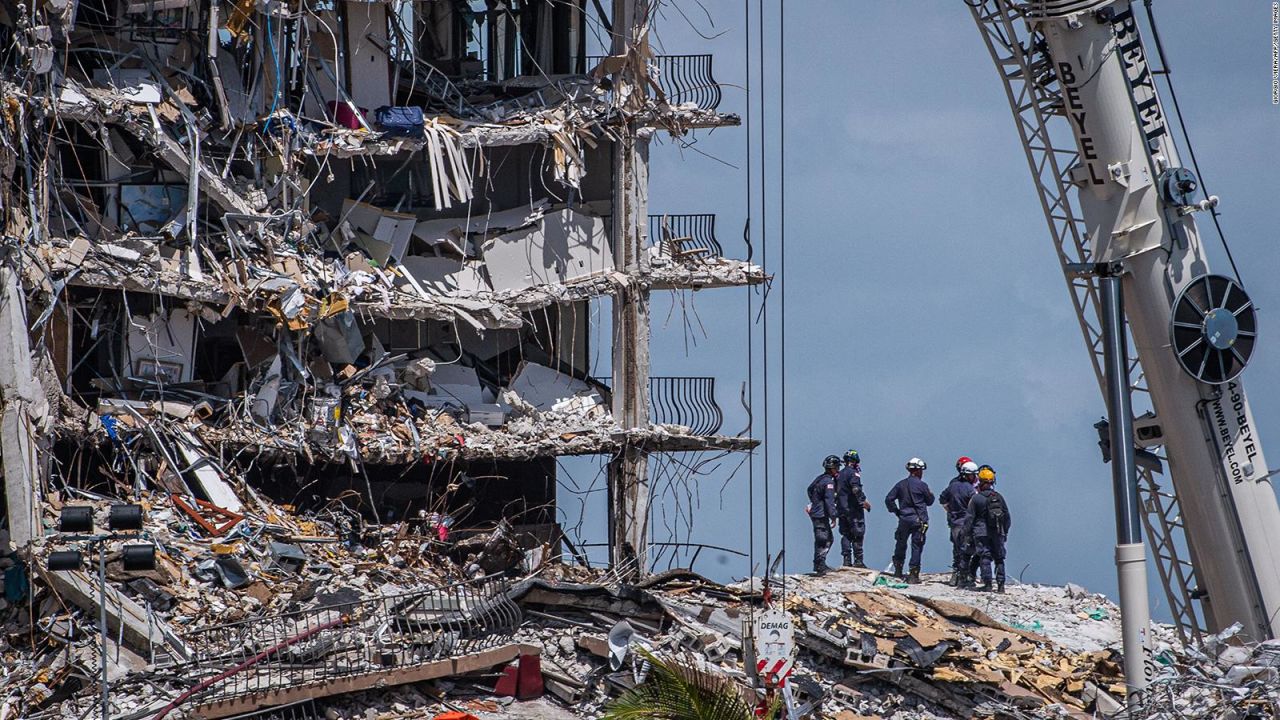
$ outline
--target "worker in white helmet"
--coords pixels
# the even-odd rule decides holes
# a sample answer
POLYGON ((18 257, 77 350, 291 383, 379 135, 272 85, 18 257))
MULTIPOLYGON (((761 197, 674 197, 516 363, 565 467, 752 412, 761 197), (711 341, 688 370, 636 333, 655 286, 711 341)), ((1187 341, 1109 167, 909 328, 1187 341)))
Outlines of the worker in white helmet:
POLYGON ((907 542, 910 538, 911 552, 909 572, 906 576, 907 583, 920 584, 920 564, 928 527, 928 507, 934 503, 935 496, 923 479, 926 463, 915 456, 905 464, 909 475, 895 484, 886 497, 885 502, 889 511, 898 517, 898 524, 895 534, 895 550, 893 556, 893 569, 895 577, 902 578, 907 542))

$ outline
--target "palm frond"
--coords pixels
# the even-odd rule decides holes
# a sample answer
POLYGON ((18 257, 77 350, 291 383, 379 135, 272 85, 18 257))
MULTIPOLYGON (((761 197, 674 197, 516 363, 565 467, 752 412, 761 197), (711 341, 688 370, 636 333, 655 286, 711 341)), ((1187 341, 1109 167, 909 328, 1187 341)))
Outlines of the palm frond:
POLYGON ((638 649, 639 653, 650 663, 650 672, 645 682, 629 691, 607 706, 601 716, 602 720, 753 720, 752 709, 735 683, 699 668, 693 658, 661 658, 646 649, 638 649))

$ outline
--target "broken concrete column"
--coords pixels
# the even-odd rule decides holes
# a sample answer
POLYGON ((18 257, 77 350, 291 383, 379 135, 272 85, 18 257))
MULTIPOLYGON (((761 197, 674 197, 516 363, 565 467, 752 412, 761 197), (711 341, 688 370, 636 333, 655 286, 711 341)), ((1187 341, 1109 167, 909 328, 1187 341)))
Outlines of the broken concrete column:
MULTIPOLYGON (((639 123, 627 120, 614 145, 613 201, 614 217, 612 232, 615 265, 632 279, 613 301, 613 415, 622 428, 641 428, 649 425, 649 291, 636 281, 647 271, 648 257, 644 244, 648 214, 648 140, 639 137, 639 123)), ((647 554, 649 489, 646 452, 630 443, 609 463, 609 495, 610 563, 615 569, 640 576, 647 569, 647 554)), ((638 51, 647 41, 648 0, 614 0, 614 56, 638 51)), ((623 88, 629 86, 634 93, 645 93, 634 74, 635 63, 627 62, 615 77, 615 97, 628 97, 623 88)))
POLYGON ((25 298, 19 287, 16 272, 7 257, 0 269, 0 401, 0 457, 3 464, 5 491, 11 540, 16 550, 25 555, 30 543, 39 532, 39 508, 42 496, 39 478, 36 435, 31 412, 37 405, 37 386, 33 376, 28 337, 25 298))

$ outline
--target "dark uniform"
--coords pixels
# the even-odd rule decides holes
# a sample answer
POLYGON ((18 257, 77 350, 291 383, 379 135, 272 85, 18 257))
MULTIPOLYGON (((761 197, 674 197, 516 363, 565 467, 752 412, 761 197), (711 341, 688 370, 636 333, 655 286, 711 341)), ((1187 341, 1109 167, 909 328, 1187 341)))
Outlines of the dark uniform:
POLYGON ((965 535, 973 540, 983 583, 983 589, 991 589, 994 563, 994 579, 1002 592, 1005 582, 1005 545, 1011 521, 1007 504, 999 493, 991 487, 977 492, 970 500, 964 522, 965 535))
POLYGON ((837 478, 835 474, 824 472, 812 481, 808 487, 809 513, 813 525, 814 539, 814 555, 813 562, 814 572, 820 573, 827 571, 826 557, 833 543, 832 521, 838 518, 835 491, 837 478))
MULTIPOLYGON (((939 497, 941 504, 946 510, 951 542, 953 547, 953 572, 960 576, 968 576, 972 551, 964 530, 964 522, 970 500, 976 492, 973 484, 962 475, 957 475, 939 497)), ((956 580, 963 579, 957 576, 956 580)))
POLYGON ((888 511, 898 516, 898 525, 895 535, 895 547, 893 558, 895 573, 900 575, 905 557, 908 537, 911 542, 910 570, 918 574, 928 526, 928 507, 934 503, 935 497, 923 479, 910 475, 894 485, 885 498, 888 511))
POLYGON ((847 465, 839 472, 836 482, 836 489, 839 531, 841 535, 841 551, 845 565, 854 564, 860 566, 864 565, 865 510, 864 505, 866 498, 860 478, 860 466, 856 465, 847 465))

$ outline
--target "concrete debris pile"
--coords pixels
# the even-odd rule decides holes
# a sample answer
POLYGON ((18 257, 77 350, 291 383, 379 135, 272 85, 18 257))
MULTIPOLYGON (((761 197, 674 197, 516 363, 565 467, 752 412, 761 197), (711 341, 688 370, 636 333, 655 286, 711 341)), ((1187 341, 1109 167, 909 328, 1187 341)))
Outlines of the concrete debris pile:
MULTIPOLYGON (((148 495, 145 531, 163 551, 155 572, 124 573, 116 546, 107 546, 109 665, 114 717, 159 717, 172 705, 173 717, 217 718, 285 706, 332 720, 388 720, 407 717, 598 717, 610 701, 647 678, 640 650, 688 661, 754 699, 749 624, 765 603, 760 579, 724 587, 687 570, 668 571, 632 584, 584 566, 549 563, 555 543, 532 544, 509 525, 458 539, 444 516, 369 528, 344 511, 302 515, 250 493, 235 520, 204 515, 180 496, 148 495)), ((1269 717, 1276 704, 1280 656, 1273 642, 1243 648, 1226 632, 1193 649, 1173 648, 1170 628, 1156 627, 1157 660, 1163 667, 1142 714, 1124 709, 1116 607, 1104 598, 1078 589, 1011 584, 1006 595, 965 593, 928 576, 923 585, 898 588, 872 571, 845 570, 822 578, 774 578, 772 598, 792 615, 797 648, 789 702, 795 717, 930 719, 964 717, 1269 717)), ((96 580, 86 575, 61 576, 35 567, 33 603, 4 609, 8 642, 0 717, 54 718, 84 715, 96 701, 98 655, 96 580)), ((55 543, 41 545, 42 560, 55 543)))
MULTIPOLYGON (((0 717, 76 717, 98 703, 96 687, 104 640, 98 632, 99 612, 105 610, 109 634, 105 640, 113 717, 151 717, 165 704, 190 702, 207 718, 228 714, 227 709, 279 704, 288 692, 325 695, 333 683, 358 675, 368 678, 394 670, 408 677, 438 677, 499 664, 529 652, 510 642, 521 612, 504 594, 509 586, 500 573, 534 570, 549 556, 546 547, 505 522, 484 534, 454 531, 452 517, 425 513, 410 521, 372 526, 338 500, 321 512, 301 514, 248 491, 243 498, 225 485, 220 501, 234 512, 191 496, 148 490, 139 494, 145 518, 141 534, 157 546, 156 568, 141 573, 130 569, 123 540, 102 544, 107 585, 101 588, 92 573, 58 571, 49 557, 73 541, 51 534, 38 541, 30 564, 10 553, 4 556, 6 601, 0 611, 8 644, 0 690, 0 717), (294 672, 302 654, 321 666, 294 672), (201 692, 186 692, 204 682, 201 692)), ((91 508, 99 526, 106 526, 109 501, 75 490, 50 495, 44 523, 52 528, 64 507, 91 508)))
POLYGON ((1161 662, 1161 670, 1153 678, 1142 708, 1128 712, 1124 717, 1136 720, 1172 720, 1191 717, 1227 720, 1280 717, 1280 640, 1270 640, 1259 643, 1240 642, 1238 636, 1243 627, 1238 623, 1220 633, 1205 638, 1194 647, 1172 648, 1156 658, 1161 662))

